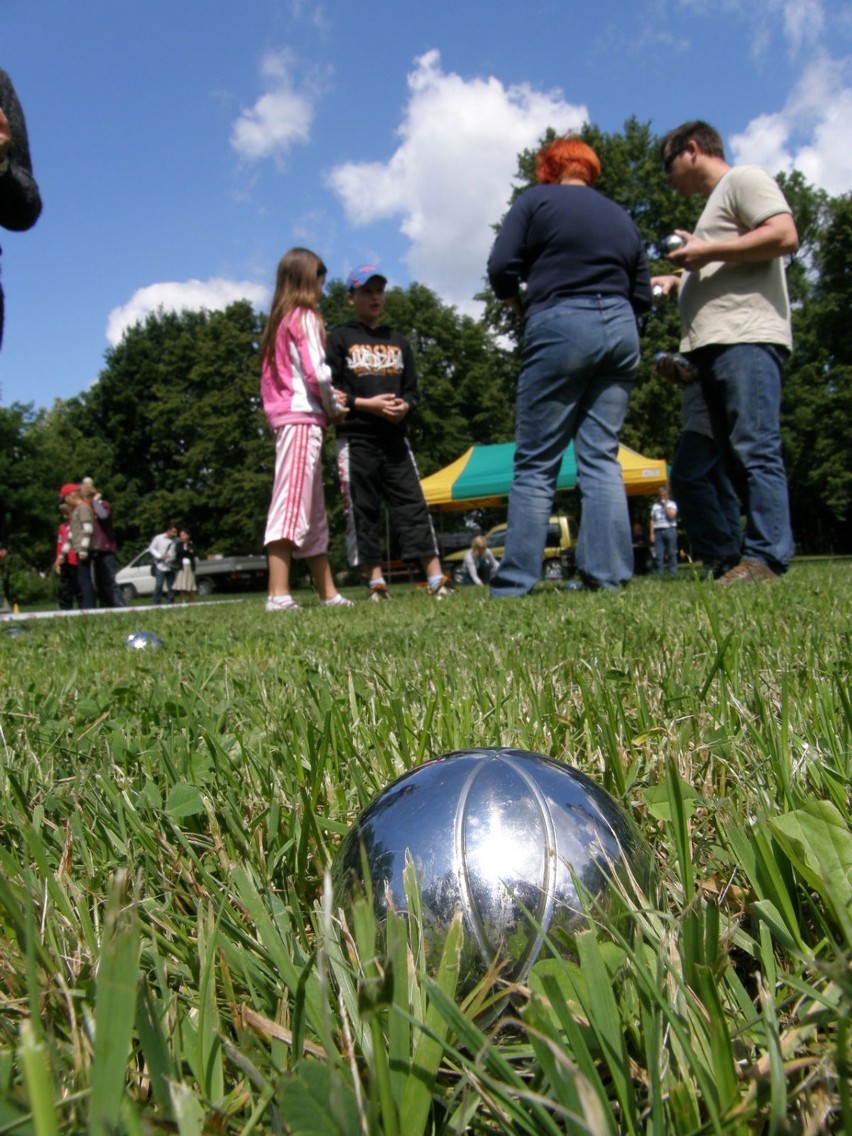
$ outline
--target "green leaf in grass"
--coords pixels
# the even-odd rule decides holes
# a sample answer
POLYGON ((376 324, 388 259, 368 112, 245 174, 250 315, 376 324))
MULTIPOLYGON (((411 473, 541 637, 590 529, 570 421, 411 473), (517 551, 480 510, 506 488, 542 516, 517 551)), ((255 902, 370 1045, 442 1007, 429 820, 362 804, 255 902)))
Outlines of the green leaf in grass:
POLYGON ((799 809, 768 820, 767 825, 795 868, 810 888, 816 891, 827 905, 843 933, 848 945, 852 945, 852 834, 848 824, 834 804, 825 800, 811 800, 799 809))
POLYGON ((279 1094, 279 1105, 288 1130, 294 1136, 360 1136, 361 1130, 356 1099, 351 1087, 343 1081, 338 1071, 331 1066, 312 1061, 303 1061, 296 1072, 287 1077, 279 1094))
POLYGON ((166 812, 175 819, 183 818, 205 812, 202 796, 197 787, 188 783, 182 782, 173 786, 169 793, 166 805, 166 812))

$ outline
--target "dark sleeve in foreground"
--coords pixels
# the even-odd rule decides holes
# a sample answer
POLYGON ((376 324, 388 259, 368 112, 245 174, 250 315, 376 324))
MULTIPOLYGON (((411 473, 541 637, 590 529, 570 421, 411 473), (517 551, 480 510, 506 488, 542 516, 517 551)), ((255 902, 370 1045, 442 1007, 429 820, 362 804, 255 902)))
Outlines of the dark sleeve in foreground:
POLYGON ((41 213, 42 205, 39 189, 32 173, 31 158, 24 114, 11 81, 5 71, 0 70, 0 106, 8 119, 11 138, 11 143, 8 153, 9 165, 6 173, 0 176, 0 225, 11 231, 25 231, 33 226, 41 213))

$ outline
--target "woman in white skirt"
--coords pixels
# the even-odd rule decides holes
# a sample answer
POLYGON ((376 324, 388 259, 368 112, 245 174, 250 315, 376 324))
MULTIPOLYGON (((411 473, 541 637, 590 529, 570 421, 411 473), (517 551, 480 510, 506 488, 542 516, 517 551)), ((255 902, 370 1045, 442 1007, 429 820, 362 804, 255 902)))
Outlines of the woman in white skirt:
POLYGON ((174 590, 179 593, 181 603, 194 601, 197 590, 195 574, 196 556, 194 545, 187 531, 181 530, 178 538, 175 561, 177 569, 174 585, 174 590))

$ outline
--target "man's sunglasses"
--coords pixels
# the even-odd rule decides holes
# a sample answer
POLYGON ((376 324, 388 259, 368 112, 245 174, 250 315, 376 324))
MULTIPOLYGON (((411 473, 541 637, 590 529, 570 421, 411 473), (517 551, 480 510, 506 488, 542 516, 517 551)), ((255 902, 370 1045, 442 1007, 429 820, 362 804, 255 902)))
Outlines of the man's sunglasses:
POLYGON ((669 173, 669 172, 674 161, 677 157, 688 150, 688 144, 666 155, 663 159, 662 165, 665 173, 669 173))

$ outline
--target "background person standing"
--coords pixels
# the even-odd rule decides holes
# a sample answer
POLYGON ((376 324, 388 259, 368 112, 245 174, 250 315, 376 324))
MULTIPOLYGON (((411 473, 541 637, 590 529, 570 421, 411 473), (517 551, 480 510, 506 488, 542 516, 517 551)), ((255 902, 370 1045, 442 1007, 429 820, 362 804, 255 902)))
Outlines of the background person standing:
POLYGON ((516 443, 505 552, 491 586, 491 596, 501 598, 529 594, 539 579, 559 467, 568 444, 573 440, 582 506, 576 561, 585 586, 613 590, 632 578, 633 552, 630 519, 618 455, 619 439, 640 357, 637 315, 651 308, 651 288, 642 240, 631 217, 619 206, 592 188, 602 169, 596 152, 578 138, 559 138, 538 152, 536 170, 539 185, 526 189, 510 207, 488 260, 488 275, 496 296, 524 317, 523 352, 516 402, 516 443))
POLYGON ((781 450, 780 415, 782 368, 792 346, 790 307, 782 258, 798 249, 798 236, 791 210, 775 180, 761 168, 729 166, 718 131, 697 119, 668 132, 661 145, 661 159, 670 185, 683 196, 700 195, 707 201, 693 233, 677 230, 686 243, 668 255, 671 263, 684 269, 683 276, 669 275, 654 278, 666 293, 678 292, 682 332, 681 351, 697 367, 714 434, 747 518, 740 561, 716 581, 721 585, 770 580, 786 571, 794 551, 790 522, 787 479, 781 450))
POLYGON ((194 544, 187 530, 180 530, 176 549, 176 558, 177 572, 175 582, 175 590, 180 597, 181 604, 195 600, 197 589, 195 570, 197 556, 194 544))
POLYGON ((371 602, 389 599, 381 564, 380 502, 384 499, 398 537, 402 559, 421 562, 429 594, 440 600, 452 592, 449 579, 442 574, 437 539, 420 483, 418 470, 408 435, 406 418, 418 402, 416 366, 410 344, 398 331, 381 322, 387 280, 375 265, 364 265, 350 272, 347 282, 354 318, 333 329, 328 337, 327 354, 334 386, 344 396, 349 415, 337 425, 337 462, 346 519, 346 536, 348 561, 366 574, 371 602))
POLYGON ((159 605, 162 600, 162 594, 165 586, 168 604, 174 604, 174 587, 176 552, 178 531, 177 526, 170 524, 164 531, 153 538, 148 549, 154 561, 155 579, 155 585, 152 600, 153 605, 159 605))
POLYGON ((666 558, 668 556, 670 576, 676 577, 678 569, 677 554, 677 525, 678 509, 676 503, 669 498, 668 490, 663 486, 658 491, 658 500, 651 506, 649 541, 654 553, 657 575, 663 578, 666 558))

